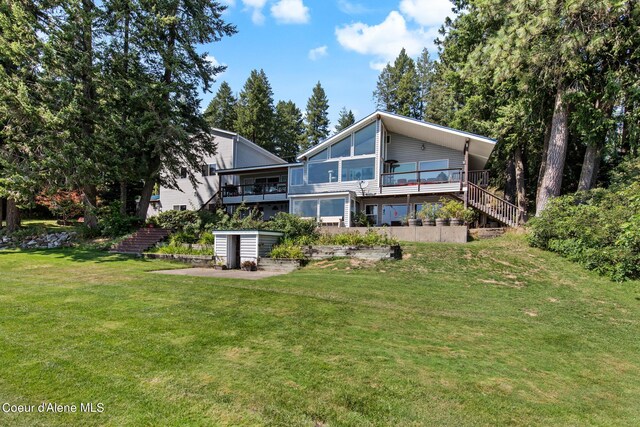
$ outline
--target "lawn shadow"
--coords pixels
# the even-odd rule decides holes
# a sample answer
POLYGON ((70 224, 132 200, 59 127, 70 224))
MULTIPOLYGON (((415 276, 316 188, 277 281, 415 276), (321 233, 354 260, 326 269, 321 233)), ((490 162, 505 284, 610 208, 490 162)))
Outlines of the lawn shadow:
POLYGON ((104 251, 93 249, 71 248, 57 248, 55 249, 27 249, 0 251, 0 255, 8 255, 17 253, 32 254, 51 256, 62 259, 67 259, 78 262, 93 262, 97 263, 120 262, 128 260, 135 260, 147 263, 151 261, 141 256, 123 254, 111 253, 104 251))

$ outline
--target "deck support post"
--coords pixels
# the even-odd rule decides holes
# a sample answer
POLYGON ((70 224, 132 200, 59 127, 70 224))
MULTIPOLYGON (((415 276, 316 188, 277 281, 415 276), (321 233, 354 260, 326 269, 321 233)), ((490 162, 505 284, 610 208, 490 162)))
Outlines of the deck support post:
POLYGON ((465 210, 468 206, 468 191, 469 169, 469 144, 470 140, 468 137, 465 142, 464 149, 464 163, 463 180, 464 200, 464 204, 465 210))

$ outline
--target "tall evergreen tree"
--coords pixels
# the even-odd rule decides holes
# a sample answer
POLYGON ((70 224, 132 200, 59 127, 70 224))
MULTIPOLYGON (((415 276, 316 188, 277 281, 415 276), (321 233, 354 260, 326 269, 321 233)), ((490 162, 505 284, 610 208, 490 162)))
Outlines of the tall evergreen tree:
POLYGON ((223 80, 214 98, 212 99, 204 113, 205 118, 212 127, 234 132, 235 130, 235 123, 237 119, 237 113, 236 106, 237 100, 233 94, 231 88, 227 82, 223 80))
POLYGON ((275 150, 273 141, 274 129, 274 119, 273 92, 264 70, 258 71, 253 69, 240 94, 237 104, 237 118, 235 122, 235 128, 236 132, 249 139, 258 145, 272 152, 275 150))
POLYGON ((431 58, 428 49, 424 48, 416 62, 416 69, 419 91, 419 98, 417 112, 419 114, 419 118, 426 119, 425 115, 431 90, 435 76, 435 63, 431 58))
POLYGON ((339 113, 338 122, 335 128, 335 132, 337 133, 350 126, 355 123, 355 118, 353 112, 350 110, 347 111, 346 107, 343 107, 339 113))
POLYGON ((274 139, 275 147, 275 154, 284 159, 290 162, 295 161, 296 156, 300 151, 300 147, 304 140, 304 124, 302 114, 299 108, 291 101, 279 101, 276 106, 274 139))
POLYGON ((318 144, 329 135, 329 128, 328 109, 329 107, 328 100, 319 80, 314 88, 311 96, 308 100, 306 108, 306 140, 303 149, 307 149, 318 144))
POLYGON ((395 60, 393 65, 387 64, 379 76, 376 89, 374 92, 374 99, 376 100, 378 107, 394 113, 421 119, 423 115, 422 106, 420 81, 414 60, 408 56, 404 47, 398 56, 395 60))

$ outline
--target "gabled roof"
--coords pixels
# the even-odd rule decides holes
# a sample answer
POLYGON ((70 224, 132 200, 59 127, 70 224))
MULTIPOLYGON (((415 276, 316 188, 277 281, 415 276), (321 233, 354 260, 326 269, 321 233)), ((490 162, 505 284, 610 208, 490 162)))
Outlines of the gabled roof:
POLYGON ((272 159, 275 163, 282 164, 288 163, 283 159, 276 155, 261 147, 237 133, 218 128, 213 128, 210 130, 217 132, 225 134, 231 136, 236 137, 236 140, 241 142, 247 145, 256 151, 272 159))
POLYGON ((353 132, 359 130, 380 119, 388 132, 395 133, 463 152, 465 142, 469 140, 469 154, 476 168, 483 168, 495 146, 496 141, 490 138, 415 119, 384 111, 378 110, 299 155, 297 159, 302 160, 319 152, 353 132))

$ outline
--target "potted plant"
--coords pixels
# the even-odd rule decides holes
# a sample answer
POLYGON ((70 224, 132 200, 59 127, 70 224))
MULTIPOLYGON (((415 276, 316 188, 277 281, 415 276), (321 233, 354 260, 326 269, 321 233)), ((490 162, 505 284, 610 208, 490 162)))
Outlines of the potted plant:
POLYGON ((422 225, 427 226, 436 226, 436 219, 439 210, 439 206, 435 204, 425 204, 421 210, 419 211, 418 216, 422 221, 422 225))
POLYGON ((446 212, 447 216, 450 220, 450 226, 458 226, 462 225, 463 221, 464 213, 465 209, 463 203, 455 200, 449 199, 441 199, 443 206, 442 210, 446 212))
POLYGON ((214 267, 214 269, 219 270, 227 270, 228 268, 226 264, 225 265, 223 261, 218 261, 214 267))
POLYGON ((241 269, 244 271, 256 271, 257 269, 257 265, 254 261, 250 261, 249 260, 242 262, 241 267, 241 269))
POLYGON ((469 225, 475 221, 476 219, 476 213, 473 209, 469 208, 465 208, 467 209, 464 209, 462 220, 464 221, 464 224, 469 225))
POLYGON ((444 226, 448 225, 449 218, 449 214, 447 210, 442 208, 439 210, 435 219, 435 225, 438 226, 444 226))
POLYGON ((422 225, 422 223, 420 219, 416 218, 414 211, 409 214, 408 221, 408 225, 411 226, 415 226, 422 225))

